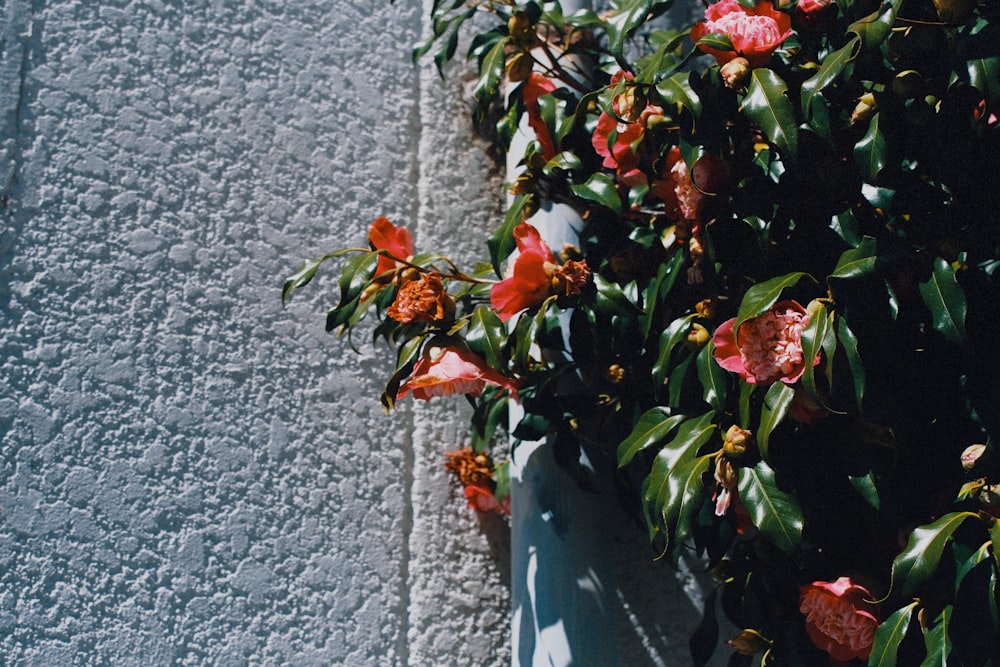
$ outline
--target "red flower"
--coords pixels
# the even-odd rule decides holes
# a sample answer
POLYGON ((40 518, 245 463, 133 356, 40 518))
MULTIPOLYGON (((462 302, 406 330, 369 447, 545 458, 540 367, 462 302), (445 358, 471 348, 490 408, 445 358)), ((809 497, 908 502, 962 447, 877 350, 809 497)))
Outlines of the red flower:
MULTIPOLYGON (((414 246, 411 233, 404 227, 397 227, 385 217, 379 217, 370 226, 368 237, 369 243, 375 251, 384 250, 396 258, 405 260, 413 256, 414 246)), ((376 277, 382 276, 388 272, 393 271, 400 265, 390 257, 383 255, 378 258, 376 277)))
POLYGON ((547 126, 541 115, 538 101, 541 96, 553 92, 556 88, 556 84, 543 75, 534 72, 529 75, 522 88, 522 96, 528 117, 528 122, 533 131, 542 151, 542 156, 546 162, 556 155, 556 149, 555 144, 547 126))
POLYGON ((691 39, 696 42, 705 35, 719 33, 726 35, 732 44, 733 50, 722 50, 699 44, 701 50, 714 56, 720 65, 738 56, 746 58, 752 67, 760 67, 766 64, 774 51, 791 33, 791 19, 789 15, 775 9, 771 2, 761 2, 752 9, 748 9, 735 0, 721 0, 706 9, 705 20, 695 25, 691 31, 691 39))
POLYGON ((676 218, 694 221, 691 232, 695 236, 698 232, 698 223, 702 222, 706 199, 723 194, 729 179, 729 171, 727 163, 711 153, 703 154, 690 169, 682 158, 679 147, 675 147, 668 153, 663 179, 655 182, 655 192, 665 205, 666 213, 676 218))
POLYGON ((470 508, 483 513, 494 511, 501 514, 510 515, 510 501, 508 496, 504 499, 503 503, 498 502, 494 492, 488 488, 475 485, 469 485, 464 488, 464 494, 470 508))
POLYGON ((806 630, 816 646, 825 651, 836 661, 846 662, 855 658, 866 660, 870 654, 875 632, 879 624, 877 607, 869 590, 846 577, 841 577, 832 582, 816 581, 800 589, 800 611, 806 615, 806 630))
POLYGON ((828 15, 832 0, 799 0, 797 4, 796 13, 801 25, 808 28, 813 28, 817 27, 823 23, 826 16, 828 15))
POLYGON ((578 294, 586 283, 590 273, 585 261, 570 261, 559 267, 556 258, 549 247, 542 239, 537 229, 528 223, 521 223, 514 230, 515 242, 519 253, 512 266, 512 274, 492 287, 490 297, 493 308, 504 322, 523 310, 539 305, 554 291, 562 291, 566 296, 578 294))
MULTIPOLYGON (((648 177, 639 169, 639 157, 636 149, 643 136, 650 117, 656 115, 662 115, 662 109, 649 104, 638 114, 632 109, 625 109, 622 102, 617 99, 613 102, 616 112, 622 117, 639 118, 633 122, 620 122, 610 114, 602 113, 599 118, 592 139, 592 144, 597 154, 603 157, 602 166, 609 169, 615 169, 620 182, 629 186, 645 185, 648 177), (611 133, 615 133, 613 141, 611 133)), ((631 73, 618 71, 611 79, 612 87, 624 78, 630 80, 634 78, 631 73)))
POLYGON ((517 397, 516 383, 488 366, 482 359, 469 350, 451 346, 447 347, 429 346, 416 364, 410 376, 399 388, 397 399, 401 399, 411 392, 416 399, 428 400, 436 396, 449 396, 459 394, 478 396, 488 384, 508 389, 517 397))
MULTIPOLYGON (((744 321, 740 327, 738 344, 733 329, 736 318, 728 320, 718 327, 713 337, 715 345, 714 355, 716 360, 724 369, 737 373, 749 384, 769 385, 779 380, 787 384, 794 384, 805 370, 801 341, 801 333, 809 323, 810 317, 801 305, 791 299, 776 303, 769 311, 757 317, 744 321)), ((818 357, 813 361, 814 365, 820 361, 818 357)))

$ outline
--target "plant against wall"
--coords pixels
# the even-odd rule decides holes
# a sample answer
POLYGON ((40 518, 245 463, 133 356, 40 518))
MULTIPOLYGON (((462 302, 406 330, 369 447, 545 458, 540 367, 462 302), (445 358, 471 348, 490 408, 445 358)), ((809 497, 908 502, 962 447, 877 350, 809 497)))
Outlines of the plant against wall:
POLYGON ((523 119, 533 132, 507 215, 484 244, 484 261, 470 270, 415 247, 410 231, 381 217, 370 225, 367 247, 340 250, 307 262, 284 283, 283 298, 310 281, 325 260, 340 259, 339 301, 327 314, 327 330, 348 334, 367 313, 379 318, 374 333, 397 357, 381 400, 388 409, 409 393, 419 400, 462 393, 474 404, 470 449, 448 459, 467 485, 470 505, 503 510, 504 472, 489 462, 513 399, 525 412, 511 435, 515 440, 548 437, 568 473, 590 486, 578 453, 616 458, 622 502, 644 526, 665 567, 686 553, 699 556, 720 578, 690 648, 698 665, 716 650, 715 603, 743 632, 729 640, 733 665, 898 664, 983 665, 1000 657, 997 596, 1000 561, 1000 462, 992 436, 1000 432, 1000 385, 991 363, 1000 335, 1000 228, 995 197, 1000 190, 1000 4, 988 0, 723 0, 707 6, 702 20, 684 29, 661 29, 656 20, 672 2, 619 0, 607 12, 563 12, 558 2, 435 0, 432 36, 415 50, 443 67, 454 55, 460 32, 479 13, 495 19, 472 37, 470 55, 478 64, 475 121, 508 145, 523 119), (577 246, 552 249, 531 223, 531 215, 553 201, 571 205, 586 220, 577 246))

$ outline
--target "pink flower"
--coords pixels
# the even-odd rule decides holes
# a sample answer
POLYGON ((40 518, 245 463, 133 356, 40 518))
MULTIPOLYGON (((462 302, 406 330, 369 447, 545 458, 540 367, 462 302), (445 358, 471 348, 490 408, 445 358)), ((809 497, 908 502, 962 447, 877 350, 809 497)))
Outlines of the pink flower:
POLYGON ((528 223, 521 223, 514 230, 515 242, 519 253, 513 264, 512 275, 492 287, 490 297, 493 308, 504 322, 523 310, 539 305, 555 290, 562 289, 566 295, 579 294, 590 273, 585 261, 571 261, 560 267, 556 258, 549 247, 542 239, 537 229, 528 223))
MULTIPOLYGON (((406 227, 397 227, 385 217, 379 217, 370 226, 368 237, 369 243, 374 250, 385 250, 395 258, 406 259, 412 257, 414 250, 412 235, 406 227)), ((394 270, 400 265, 390 257, 383 255, 378 258, 376 277, 383 276, 384 281, 389 279, 382 275, 394 270)))
POLYGON ((474 485, 469 485, 464 488, 464 494, 470 508, 483 513, 494 511, 501 514, 510 515, 510 502, 508 495, 502 503, 498 501, 493 491, 485 487, 474 485))
MULTIPOLYGON (((787 384, 795 384, 805 370, 801 340, 801 334, 811 319, 803 307, 795 301, 786 300, 777 303, 770 310, 759 316, 743 322, 739 331, 738 342, 733 330, 736 318, 728 320, 718 327, 713 337, 716 361, 725 369, 737 373, 749 384, 769 385, 779 380, 787 384)), ((819 360, 819 356, 813 362, 814 366, 819 360)))
POLYGON ((699 44, 701 50, 714 56, 720 65, 738 56, 746 58, 752 67, 760 67, 766 64, 774 51, 791 33, 791 16, 775 9, 771 2, 761 2, 752 9, 748 9, 735 0, 721 0, 706 9, 705 20, 695 25, 691 31, 691 39, 696 42, 705 35, 720 33, 728 37, 733 46, 733 50, 722 50, 699 44))
POLYGON ((801 25, 805 27, 812 28, 817 27, 822 24, 828 13, 832 0, 800 0, 797 4, 796 13, 801 25))
POLYGON ((868 589, 854 582, 849 577, 841 577, 832 582, 816 581, 800 589, 800 611, 806 615, 806 630, 816 646, 830 654, 834 660, 845 662, 855 658, 866 660, 870 654, 875 632, 879 624, 877 606, 871 601, 873 597, 868 589))
POLYGON ((416 399, 429 400, 433 397, 463 394, 478 396, 488 384, 508 389, 516 397, 517 391, 516 383, 488 366, 482 359, 469 350, 450 346, 446 347, 430 346, 415 365, 411 375, 399 388, 397 399, 401 399, 411 392, 416 399))
POLYGON ((557 87, 549 78, 534 72, 529 75, 522 88, 522 96, 528 117, 528 122, 533 131, 542 151, 543 158, 547 161, 556 155, 556 147, 548 128, 540 113, 539 98, 544 95, 553 92, 557 87))
POLYGON ((683 159, 679 147, 675 147, 668 153, 664 173, 664 179, 656 182, 655 187, 657 195, 665 204, 667 214, 695 222, 692 231, 693 236, 698 234, 697 223, 702 222, 704 208, 707 200, 722 194, 726 190, 729 177, 729 171, 727 163, 711 153, 703 154, 690 169, 683 159))

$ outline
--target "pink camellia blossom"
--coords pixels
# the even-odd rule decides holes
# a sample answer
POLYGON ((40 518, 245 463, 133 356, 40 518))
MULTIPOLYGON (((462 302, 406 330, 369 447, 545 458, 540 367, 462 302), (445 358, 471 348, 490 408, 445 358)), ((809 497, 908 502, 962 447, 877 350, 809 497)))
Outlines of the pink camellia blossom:
POLYGON ((566 296, 578 294, 586 283, 590 273, 585 261, 571 261, 562 266, 558 264, 555 256, 549 247, 542 239, 537 229, 528 223, 520 223, 513 232, 519 253, 513 264, 511 275, 493 286, 490 293, 491 304, 501 320, 505 322, 521 311, 539 305, 555 290, 561 290, 566 296))
POLYGON ((846 577, 841 577, 832 582, 816 581, 800 588, 800 611, 806 615, 806 630, 816 646, 825 651, 836 661, 846 662, 856 658, 866 660, 870 654, 875 632, 879 624, 877 608, 868 589, 846 577))
POLYGON ((791 33, 791 19, 789 15, 775 9, 770 1, 761 2, 751 9, 746 8, 736 0, 721 0, 706 9, 705 20, 695 25, 691 31, 691 38, 695 43, 705 35, 720 33, 726 35, 732 44, 732 50, 722 50, 702 44, 699 49, 714 56, 720 65, 738 56, 745 57, 753 68, 765 65, 775 50, 791 33))
MULTIPOLYGON (((663 181, 656 182, 656 192, 667 208, 666 213, 687 220, 694 221, 695 225, 703 221, 703 212, 708 199, 721 195, 726 190, 729 178, 729 169, 727 163, 712 153, 706 153, 696 160, 690 169, 682 157, 678 147, 674 147, 667 155, 663 181)), ((697 228, 691 230, 697 236, 697 228)))
MULTIPOLYGON (((368 235, 369 242, 374 251, 382 250, 386 251, 396 258, 406 260, 414 255, 414 245, 412 236, 409 230, 404 227, 397 227, 385 217, 379 217, 371 224, 368 235)), ((383 255, 378 257, 378 263, 376 269, 376 276, 388 281, 387 273, 395 270, 400 265, 391 257, 383 255)))
POLYGON ((809 28, 814 28, 820 26, 824 21, 825 17, 829 14, 828 10, 833 0, 799 0, 796 9, 796 14, 800 25, 809 28))
MULTIPOLYGON (((795 383, 801 376, 805 369, 801 340, 801 335, 811 318, 801 305, 791 300, 785 300, 775 304, 771 309, 757 317, 744 321, 740 328, 738 340, 733 329, 736 318, 731 318, 718 327, 713 337, 715 346, 714 357, 722 368, 737 373, 749 384, 770 385, 779 380, 790 385, 795 383)), ((814 365, 820 361, 818 357, 812 361, 814 365)))
POLYGON ((487 384, 509 389, 516 398, 517 391, 516 382, 487 366, 485 361, 469 350, 452 346, 429 346, 415 365, 411 375, 399 388, 397 399, 401 399, 411 392, 416 399, 428 400, 437 396, 448 396, 460 394, 479 396, 487 384))
POLYGON ((543 158, 546 162, 556 155, 556 146, 547 125, 541 115, 539 103, 539 97, 552 92, 556 89, 556 84, 550 79, 538 73, 532 72, 524 83, 521 92, 528 118, 528 122, 541 148, 543 158))

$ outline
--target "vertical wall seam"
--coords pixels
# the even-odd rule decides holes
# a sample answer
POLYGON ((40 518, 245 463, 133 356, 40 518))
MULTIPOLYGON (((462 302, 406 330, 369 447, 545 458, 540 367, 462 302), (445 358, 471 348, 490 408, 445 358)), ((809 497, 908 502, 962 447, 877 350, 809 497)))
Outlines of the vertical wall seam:
POLYGON ((0 185, 0 197, 6 214, 10 216, 10 196, 18 175, 22 158, 21 153, 21 127, 22 111, 26 103, 25 92, 30 50, 29 46, 33 34, 34 12, 31 3, 14 0, 8 7, 6 19, 7 25, 3 35, 5 56, 15 55, 11 60, 17 60, 16 69, 7 65, 0 69, 0 83, 5 91, 10 90, 17 91, 4 102, 4 108, 9 105, 10 109, 0 109, 4 116, 3 126, 0 130, 0 136, 9 137, 9 148, 4 158, 4 168, 3 181, 0 185), (16 40, 17 47, 11 48, 10 43, 16 40))

